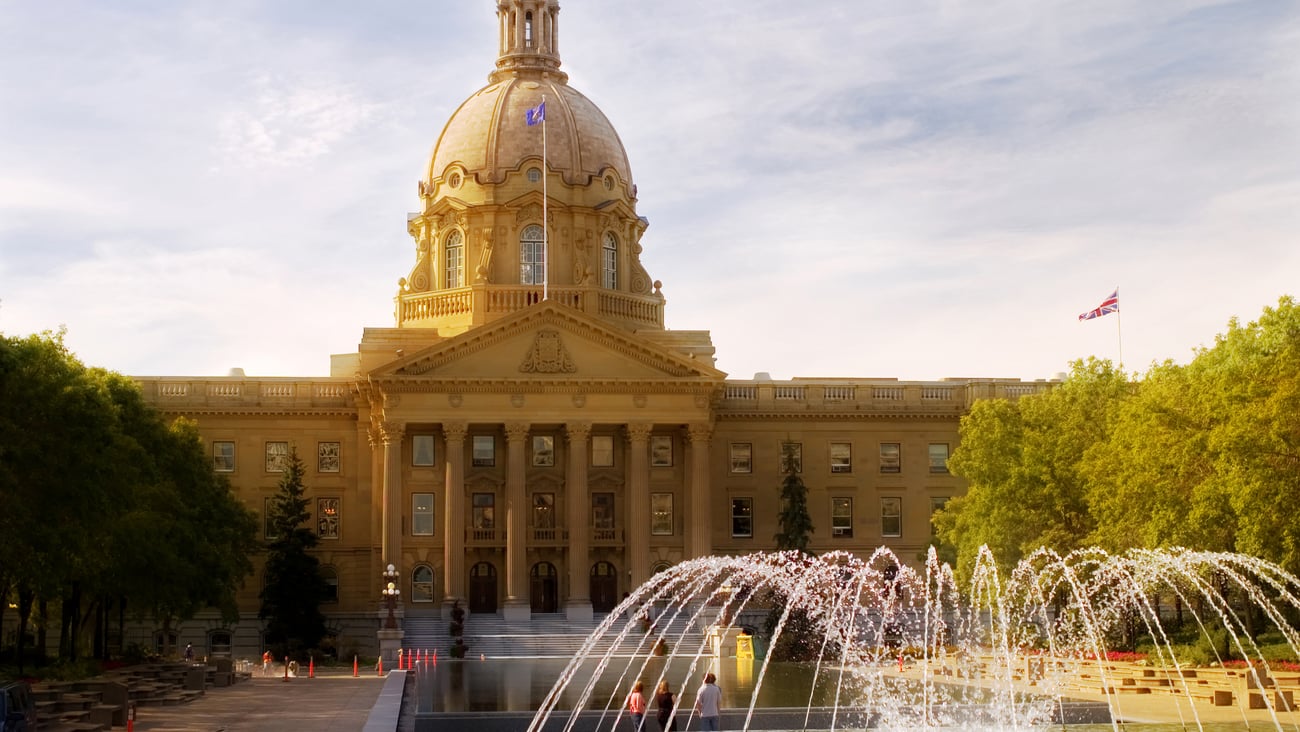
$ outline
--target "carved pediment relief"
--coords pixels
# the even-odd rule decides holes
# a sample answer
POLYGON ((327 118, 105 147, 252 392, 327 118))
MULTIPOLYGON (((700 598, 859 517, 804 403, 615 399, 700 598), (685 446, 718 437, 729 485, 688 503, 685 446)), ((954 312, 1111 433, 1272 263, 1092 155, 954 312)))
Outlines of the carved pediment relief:
POLYGON ((399 377, 423 377, 460 382, 481 382, 485 380, 596 380, 602 383, 643 379, 717 379, 724 375, 708 364, 665 349, 638 336, 609 328, 578 310, 548 301, 515 316, 443 341, 372 372, 372 378, 399 377))
POLYGON ((531 348, 520 365, 519 370, 525 373, 573 373, 577 371, 576 366, 566 350, 557 331, 548 329, 537 332, 531 348))

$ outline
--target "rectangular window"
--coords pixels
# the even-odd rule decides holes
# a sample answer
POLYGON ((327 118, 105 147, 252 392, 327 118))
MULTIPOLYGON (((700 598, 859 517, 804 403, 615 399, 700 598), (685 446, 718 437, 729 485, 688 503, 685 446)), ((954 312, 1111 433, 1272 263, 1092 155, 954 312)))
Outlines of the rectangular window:
POLYGON ((535 435, 532 439, 532 465, 536 467, 551 467, 555 465, 554 446, 554 436, 535 435))
POLYGON ((793 442, 782 443, 781 453, 780 470, 783 475, 792 471, 798 473, 802 473, 802 444, 793 442))
POLYGON ((845 442, 832 442, 830 445, 830 473, 851 473, 851 443, 845 442))
POLYGON ((599 530, 611 530, 615 528, 614 493, 592 493, 591 497, 592 519, 592 527, 599 530))
POLYGON ((650 437, 651 463, 651 467, 671 467, 673 464, 673 441, 671 436, 659 435, 653 435, 650 437))
POLYGON ((265 464, 266 472, 271 473, 283 473, 288 464, 289 446, 289 442, 265 442, 265 464))
POLYGON ((594 467, 612 467, 614 464, 614 447, 613 436, 609 435, 593 435, 591 438, 591 465, 594 467))
POLYGON ((731 536, 739 538, 748 538, 753 536, 753 498, 731 498, 731 536))
POLYGON ((458 233, 449 237, 445 248, 446 258, 446 280, 445 287, 449 289, 462 287, 464 283, 464 250, 463 241, 458 233))
POLYGON ((318 472, 325 473, 338 473, 341 469, 341 443, 337 442, 318 442, 318 472))
POLYGON ((524 285, 543 285, 545 278, 545 250, 544 243, 540 239, 536 241, 522 241, 520 249, 520 262, 521 268, 520 283, 524 285))
POLYGON ((556 524, 555 509, 555 493, 535 493, 533 499, 533 527, 537 529, 553 530, 556 524))
POLYGON ((431 434, 417 434, 412 436, 412 466, 423 467, 429 467, 435 465, 435 449, 434 436, 431 434))
POLYGON ((435 534, 435 493, 414 493, 413 497, 411 534, 419 536, 431 536, 435 534))
POLYGON ((217 472, 233 472, 235 469, 235 443, 232 441, 217 441, 213 443, 213 450, 214 470, 217 472))
POLYGON ((880 473, 885 474, 896 474, 901 472, 901 449, 899 443, 880 443, 880 473))
POLYGON ((651 493, 651 535, 668 536, 673 534, 673 493, 651 493))
POLYGON ((495 493, 473 493, 472 498, 472 514, 473 528, 479 530, 490 530, 495 528, 495 493))
POLYGON ((488 435, 475 435, 472 439, 472 465, 475 467, 491 467, 495 465, 495 443, 494 436, 488 435))
POLYGON ((734 474, 748 474, 752 472, 752 447, 751 443, 730 443, 730 472, 734 474))
POLYGON ((340 498, 317 498, 318 532, 321 539, 339 539, 340 517, 340 498))
POLYGON ((949 445, 945 443, 932 443, 928 445, 929 463, 929 472, 933 474, 944 474, 948 473, 947 463, 949 456, 949 445))
POLYGON ((939 498, 931 498, 931 535, 933 536, 938 535, 934 521, 935 514, 943 509, 948 499, 947 497, 941 497, 939 498))
POLYGON ((832 497, 831 502, 831 514, 832 536, 849 538, 853 537, 853 499, 848 497, 832 497))
POLYGON ((885 537, 901 537, 901 508, 902 500, 898 497, 882 497, 880 501, 881 511, 881 534, 885 537))

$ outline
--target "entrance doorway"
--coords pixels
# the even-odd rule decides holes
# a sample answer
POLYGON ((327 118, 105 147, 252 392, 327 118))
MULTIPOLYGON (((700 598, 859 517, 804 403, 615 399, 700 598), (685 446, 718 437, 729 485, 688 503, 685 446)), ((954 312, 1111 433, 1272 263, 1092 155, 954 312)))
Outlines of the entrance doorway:
POLYGON ((615 608, 618 602, 617 593, 617 573, 613 565, 609 562, 601 561, 593 565, 590 574, 590 595, 593 612, 610 612, 615 608))
POLYGON ((478 562, 471 568, 469 580, 469 612, 474 613, 495 613, 497 609, 497 589, 496 568, 489 562, 478 562))
POLYGON ((555 613, 558 609, 558 575, 555 566, 548 562, 539 562, 530 569, 530 608, 532 613, 555 613))

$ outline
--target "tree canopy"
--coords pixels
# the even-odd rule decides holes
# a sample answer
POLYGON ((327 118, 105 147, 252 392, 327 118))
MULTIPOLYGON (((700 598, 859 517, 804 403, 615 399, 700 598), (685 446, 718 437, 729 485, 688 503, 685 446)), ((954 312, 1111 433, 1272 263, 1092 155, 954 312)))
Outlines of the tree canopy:
POLYGON ((287 654, 298 657, 305 651, 317 648, 326 634, 325 618, 320 608, 329 589, 321 573, 319 560, 309 552, 319 542, 315 530, 308 524, 311 514, 303 480, 305 467, 295 448, 287 457, 277 493, 272 498, 268 516, 272 537, 268 543, 264 586, 260 596, 262 601, 259 617, 265 621, 265 637, 279 657, 287 654))
POLYGON ((976 403, 961 423, 961 442, 949 463, 952 472, 970 482, 966 495, 949 501, 935 518, 940 540, 957 551, 959 572, 968 571, 981 544, 989 544, 1001 565, 1008 566, 1043 545, 1063 552, 1094 544, 1111 551, 1176 546, 1243 552, 1300 570, 1300 515, 1293 509, 1300 501, 1300 310, 1292 298, 1285 297, 1246 326, 1233 319, 1211 347, 1198 349, 1189 364, 1155 363, 1142 378, 1128 379, 1107 360, 1076 361, 1068 377, 1056 389, 1014 400, 993 400, 976 403))
MULTIPOLYGON (((60 647, 66 658, 78 658, 83 597, 99 610, 108 602, 128 603, 134 616, 186 620, 208 605, 233 611, 235 591, 252 569, 248 555, 255 547, 256 520, 232 495, 228 485, 216 476, 193 423, 182 421, 169 425, 144 400, 137 384, 126 376, 83 365, 64 345, 62 332, 0 339, 0 492, 7 498, 0 516, 0 594, 17 596, 20 630, 27 628, 33 606, 57 602, 62 614, 60 647)), ((25 632, 18 633, 20 665, 25 632)))

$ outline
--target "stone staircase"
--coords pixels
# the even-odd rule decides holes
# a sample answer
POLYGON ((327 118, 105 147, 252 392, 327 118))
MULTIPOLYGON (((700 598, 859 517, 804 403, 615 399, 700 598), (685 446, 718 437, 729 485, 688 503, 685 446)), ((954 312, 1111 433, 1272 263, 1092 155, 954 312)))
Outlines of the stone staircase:
MULTIPOLYGON (((509 657, 572 658, 579 653, 590 636, 607 617, 597 613, 590 622, 571 621, 561 613, 550 614, 534 613, 529 622, 508 622, 499 614, 473 614, 466 617, 465 638, 469 656, 494 658, 509 657)), ((409 649, 437 649, 439 657, 446 658, 452 642, 448 632, 449 621, 433 615, 408 616, 402 621, 405 632, 404 646, 409 649)), ((684 615, 672 621, 666 629, 669 643, 675 645, 682 643, 693 649, 703 642, 703 631, 688 628, 689 620, 684 615)), ((634 625, 615 650, 615 655, 631 656, 650 653, 650 645, 639 625, 634 625)), ((627 623, 616 622, 610 632, 599 638, 589 651, 589 655, 600 655, 608 652, 618 640, 617 635, 627 623)))

